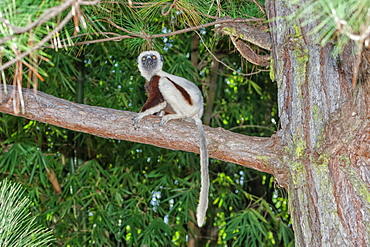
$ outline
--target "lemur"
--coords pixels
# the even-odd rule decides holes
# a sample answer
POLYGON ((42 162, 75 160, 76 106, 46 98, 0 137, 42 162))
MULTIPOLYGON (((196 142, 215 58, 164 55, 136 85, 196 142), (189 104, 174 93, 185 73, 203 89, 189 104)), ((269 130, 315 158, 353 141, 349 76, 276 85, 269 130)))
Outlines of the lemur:
POLYGON ((208 205, 209 183, 208 160, 208 154, 205 133, 202 124, 201 118, 203 114, 203 97, 201 92, 197 86, 192 82, 184 78, 167 73, 162 70, 163 62, 163 57, 156 51, 144 51, 137 58, 138 67, 141 74, 147 81, 145 86, 148 98, 141 110, 133 119, 133 124, 136 129, 140 121, 143 117, 157 113, 163 115, 160 122, 160 126, 164 126, 170 119, 193 119, 197 126, 199 134, 201 164, 201 186, 199 203, 197 209, 197 221, 199 228, 203 225, 208 205))

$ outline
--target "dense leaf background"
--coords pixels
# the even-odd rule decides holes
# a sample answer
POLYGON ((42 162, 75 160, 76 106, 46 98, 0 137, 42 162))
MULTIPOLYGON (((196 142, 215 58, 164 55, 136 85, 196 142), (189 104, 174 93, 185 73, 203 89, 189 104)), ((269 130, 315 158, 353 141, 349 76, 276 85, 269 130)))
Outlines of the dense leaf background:
MULTIPOLYGON (((142 144, 106 139, 8 115, 1 113, 0 122, 1 153, 0 162, 0 177, 23 183, 33 204, 33 212, 41 224, 52 229, 58 246, 185 246, 193 234, 202 235, 200 246, 293 246, 293 235, 287 211, 287 201, 282 190, 277 187, 272 176, 232 164, 210 159, 210 199, 206 225, 198 232, 190 223, 194 221, 192 216, 196 208, 199 189, 199 159, 197 154, 168 150, 142 144)), ((228 37, 217 33, 213 26, 193 32, 147 40, 136 38, 90 44, 55 50, 48 48, 39 51, 39 70, 44 81, 39 81, 38 89, 52 95, 85 104, 138 112, 146 99, 143 79, 137 70, 136 59, 141 50, 156 49, 165 57, 164 71, 188 78, 202 89, 207 103, 213 58, 206 47, 224 63, 237 71, 230 70, 220 63, 217 73, 216 99, 213 103, 209 126, 220 127, 247 135, 271 137, 278 125, 276 94, 276 84, 270 80, 268 70, 248 77, 235 72, 252 73, 258 69, 247 63, 234 49, 228 37), (190 60, 193 39, 198 39, 198 64, 194 65, 190 60)), ((90 34, 72 39, 75 43, 105 37, 92 33, 103 32, 125 33, 109 24, 106 18, 133 33, 162 34, 213 21, 209 16, 260 17, 265 16, 252 1, 225 1, 217 7, 216 2, 194 1, 181 1, 182 9, 170 9, 167 1, 155 1, 142 8, 132 8, 125 2, 103 2, 99 5, 82 7, 88 29, 81 28, 81 34, 90 34), (168 15, 162 15, 168 9, 168 15)), ((21 5, 19 0, 12 9, 13 0, 6 5, 0 5, 9 20, 20 23, 26 18, 37 18, 35 7, 39 13, 54 3, 46 5, 44 1, 31 1, 21 5), (36 13, 33 17, 18 15, 14 12, 36 13)), ((74 25, 71 21, 60 33, 60 40, 73 36, 74 25)), ((1 76, 9 81, 14 71, 10 67, 1 76)), ((46 24, 33 31, 41 33, 45 32, 46 24)), ((24 67, 25 80, 30 68, 24 67)), ((12 41, 16 44, 24 42, 19 38, 12 41)))

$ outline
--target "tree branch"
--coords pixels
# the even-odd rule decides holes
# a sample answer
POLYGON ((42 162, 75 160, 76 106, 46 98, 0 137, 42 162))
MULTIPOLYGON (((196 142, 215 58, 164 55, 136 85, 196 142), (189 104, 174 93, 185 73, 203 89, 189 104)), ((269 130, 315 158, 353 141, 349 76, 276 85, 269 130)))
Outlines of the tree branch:
MULTIPOLYGON (((272 43, 270 33, 267 32, 262 29, 268 30, 267 29, 267 27, 263 26, 257 27, 250 25, 246 23, 238 23, 236 26, 235 23, 229 22, 223 22, 215 26, 219 28, 219 31, 226 35, 235 36, 235 38, 239 38, 258 46, 269 51, 271 50, 272 43)), ((220 18, 220 22, 222 19, 224 18, 220 18)))
MULTIPOLYGON (((269 66, 270 62, 270 55, 260 55, 255 52, 248 44, 249 43, 253 44, 266 50, 270 51, 272 46, 270 34, 264 31, 268 28, 264 26, 257 27, 250 25, 246 23, 239 23, 236 25, 233 23, 224 23, 220 24, 217 24, 218 31, 225 35, 229 35, 235 47, 246 60, 250 62, 259 66, 269 66), (247 41, 248 43, 244 42, 243 40, 247 41)), ((225 17, 220 19, 222 20, 229 17, 225 17)))
MULTIPOLYGON (((229 18, 225 19, 221 19, 216 21, 195 26, 167 33, 148 35, 150 34, 135 33, 128 30, 114 23, 110 18, 106 18, 109 23, 116 28, 124 32, 128 33, 128 35, 121 35, 117 33, 110 33, 111 35, 115 35, 115 37, 111 37, 102 39, 87 41, 77 42, 70 45, 63 45, 63 47, 67 47, 87 44, 104 42, 109 41, 120 41, 127 38, 135 38, 150 39, 166 37, 174 36, 180 34, 188 32, 193 31, 207 27, 216 25, 224 23, 242 23, 247 22, 264 21, 264 18, 254 19, 243 19, 239 18, 233 19, 229 18)), ((87 33, 88 34, 81 34, 69 37, 71 39, 85 35, 92 35, 87 33)), ((97 35, 106 33, 95 33, 97 35)), ((61 42, 65 41, 66 40, 61 40, 61 42)))
MULTIPOLYGON (((132 124, 132 119, 135 115, 135 113, 125 111, 87 105, 79 104, 52 96, 38 91, 36 96, 31 89, 22 89, 25 100, 25 114, 17 116, 50 124, 72 130, 86 133, 106 138, 116 139, 149 144, 160 147, 175 150, 181 150, 190 152, 199 153, 198 140, 198 136, 195 124, 189 122, 178 120, 171 121, 164 127, 159 127, 159 117, 153 116, 147 117, 142 121, 139 129, 135 130, 132 124)), ((287 178, 286 169, 283 164, 279 162, 281 155, 279 155, 281 149, 280 138, 276 135, 270 138, 252 137, 239 134, 220 128, 212 128, 204 126, 207 138, 209 153, 210 157, 228 162, 234 163, 268 173, 273 174, 277 179, 281 185, 284 185, 287 178)), ((1 84, 0 89, 1 96, 0 101, 0 112, 15 115, 12 105, 14 100, 11 96, 14 88, 8 84, 6 93, 1 84)))

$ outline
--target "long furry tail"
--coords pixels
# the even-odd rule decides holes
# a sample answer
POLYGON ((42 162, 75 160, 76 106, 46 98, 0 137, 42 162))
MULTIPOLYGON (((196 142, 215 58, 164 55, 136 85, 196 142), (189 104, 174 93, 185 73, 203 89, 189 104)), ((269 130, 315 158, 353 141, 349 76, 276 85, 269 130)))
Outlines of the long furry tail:
POLYGON ((208 198, 210 182, 209 181, 208 158, 207 143, 205 133, 203 127, 202 122, 199 118, 195 118, 195 120, 198 130, 199 135, 200 155, 201 163, 200 161, 201 171, 201 185, 199 203, 197 209, 197 222, 199 227, 200 227, 204 224, 204 220, 208 206, 208 198))

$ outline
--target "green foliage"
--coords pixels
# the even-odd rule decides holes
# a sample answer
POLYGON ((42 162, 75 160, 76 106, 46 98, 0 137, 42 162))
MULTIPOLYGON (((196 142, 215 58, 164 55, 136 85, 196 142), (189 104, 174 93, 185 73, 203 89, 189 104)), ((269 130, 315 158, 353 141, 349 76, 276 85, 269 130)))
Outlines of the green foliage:
MULTIPOLYGON (((1 42, 0 51, 0 66, 4 63, 12 60, 22 52, 30 51, 31 47, 31 44, 36 44, 42 40, 45 35, 49 32, 49 28, 55 26, 55 22, 46 20, 45 25, 37 25, 32 29, 28 30, 27 27, 41 15, 43 14, 46 9, 58 5, 60 1, 43 1, 45 0, 32 1, 28 0, 22 1, 5 0, 0 2, 0 38, 1 42), (29 31, 22 31, 23 29, 29 31)), ((34 56, 26 56, 23 60, 24 64, 29 68, 34 66, 34 56)), ((33 51, 33 54, 42 57, 46 61, 50 56, 41 49, 33 51)), ((47 76, 46 72, 41 67, 37 72, 42 76, 47 76)), ((4 84, 10 77, 6 78, 4 71, 1 71, 2 75, 0 81, 4 79, 4 84)), ((11 77, 14 73, 12 67, 5 73, 11 77)), ((27 77, 27 73, 23 76, 27 77)))
MULTIPOLYGON (((311 33, 317 33, 318 37, 317 41, 324 45, 329 42, 337 43, 335 53, 341 52, 343 48, 351 39, 357 42, 362 43, 366 37, 368 32, 368 28, 370 24, 370 19, 369 14, 370 4, 370 0, 363 0, 359 1, 355 0, 319 0, 317 1, 309 1, 300 7, 301 11, 297 12, 292 18, 301 18, 304 20, 304 24, 310 24, 314 23, 315 28, 312 28, 311 33), (364 35, 364 39, 360 37, 364 35)), ((294 1, 293 4, 301 4, 300 1, 294 1)))
MULTIPOLYGON (((25 185, 35 211, 40 214, 38 221, 52 230, 60 246, 186 246, 191 237, 203 235, 198 241, 200 246, 239 246, 245 244, 269 246, 288 246, 294 243, 287 208, 287 199, 281 195, 281 191, 274 188, 273 177, 233 164, 212 160, 210 165, 211 193, 206 225, 201 233, 191 226, 194 221, 192 215, 196 209, 200 184, 199 161, 198 155, 116 140, 109 140, 67 130, 37 122, 2 114, 0 118, 0 137, 2 141, 0 157, 0 177, 20 181, 25 185), (209 236, 212 230, 217 229, 217 236, 209 236)), ((160 51, 165 59, 164 70, 192 80, 202 88, 207 102, 208 86, 206 82, 211 73, 212 59, 205 46, 209 47, 213 53, 226 54, 220 60, 239 71, 255 69, 250 65, 243 65, 238 53, 230 53, 230 44, 228 38, 219 36, 210 28, 203 28, 199 33, 205 42, 198 45, 198 66, 190 63, 194 33, 185 33, 174 36, 149 39, 131 38, 116 42, 103 42, 59 50, 44 49, 51 61, 39 65, 49 77, 38 86, 41 91, 73 101, 78 91, 76 87, 78 79, 84 82, 84 103, 99 106, 137 112, 146 100, 144 81, 136 68, 136 58, 140 50, 154 48, 160 51)), ((151 1, 152 5, 139 8, 130 8, 127 2, 103 2, 97 6, 83 6, 82 10, 89 24, 87 29, 81 29, 81 36, 73 38, 74 42, 83 41, 89 38, 105 38, 105 35, 92 35, 93 30, 100 30, 107 33, 128 34, 112 26, 104 19, 108 17, 115 23, 133 33, 163 34, 191 26, 213 21, 208 15, 240 17, 264 15, 255 4, 249 1, 182 1, 174 8, 170 9, 170 1, 151 1), (170 13, 162 16, 162 11, 170 13)), ((278 120, 276 101, 276 85, 270 81, 268 73, 262 73, 246 78, 220 66, 210 126, 233 130, 246 135, 269 136, 275 131, 278 120)), ((62 41, 73 35, 74 25, 71 21, 59 34, 62 41)))
POLYGON ((28 246, 32 247, 33 246, 50 246, 53 240, 52 232, 42 227, 36 222, 36 218, 30 214, 30 209, 32 203, 29 198, 25 196, 24 190, 20 184, 14 183, 7 180, 2 180, 0 183, 0 246, 18 247, 28 246))

